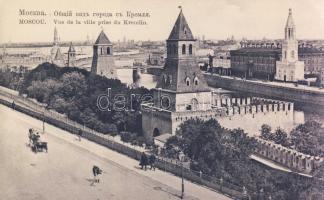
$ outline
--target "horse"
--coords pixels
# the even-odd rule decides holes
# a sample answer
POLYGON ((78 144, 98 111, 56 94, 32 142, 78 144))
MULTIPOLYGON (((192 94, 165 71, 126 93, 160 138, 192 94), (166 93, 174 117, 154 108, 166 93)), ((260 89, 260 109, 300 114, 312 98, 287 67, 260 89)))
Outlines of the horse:
POLYGON ((43 151, 43 149, 46 150, 46 154, 48 151, 47 142, 37 142, 36 145, 36 150, 38 151, 39 150, 43 151))
POLYGON ((99 178, 97 179, 96 177, 103 172, 102 171, 99 167, 98 167, 94 165, 92 169, 92 170, 94 177, 94 182, 98 182, 99 184, 99 178))

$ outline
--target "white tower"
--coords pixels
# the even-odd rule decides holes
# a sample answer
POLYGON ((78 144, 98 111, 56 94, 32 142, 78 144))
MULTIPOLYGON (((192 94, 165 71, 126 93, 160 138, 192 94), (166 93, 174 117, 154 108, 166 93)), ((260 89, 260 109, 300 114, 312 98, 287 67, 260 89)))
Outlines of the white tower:
POLYGON ((286 82, 287 81, 292 82, 296 82, 299 80, 304 79, 304 63, 300 61, 298 61, 298 42, 296 38, 296 28, 293 19, 292 15, 292 11, 293 10, 289 9, 289 13, 285 28, 285 37, 282 43, 282 56, 281 61, 277 61, 276 66, 276 79, 279 80, 286 82))

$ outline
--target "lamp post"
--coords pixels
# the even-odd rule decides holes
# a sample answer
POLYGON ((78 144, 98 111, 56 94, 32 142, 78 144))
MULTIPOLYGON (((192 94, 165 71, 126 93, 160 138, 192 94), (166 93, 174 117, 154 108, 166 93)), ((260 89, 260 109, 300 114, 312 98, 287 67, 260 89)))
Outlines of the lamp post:
POLYGON ((45 131, 45 113, 47 105, 48 104, 44 103, 40 105, 44 108, 42 115, 43 113, 42 119, 43 117, 42 122, 42 131, 44 135, 45 131))
POLYGON ((185 156, 183 152, 181 151, 179 154, 179 159, 181 163, 181 180, 182 178, 181 187, 181 199, 183 199, 184 195, 184 184, 183 169, 183 164, 184 158, 185 156))

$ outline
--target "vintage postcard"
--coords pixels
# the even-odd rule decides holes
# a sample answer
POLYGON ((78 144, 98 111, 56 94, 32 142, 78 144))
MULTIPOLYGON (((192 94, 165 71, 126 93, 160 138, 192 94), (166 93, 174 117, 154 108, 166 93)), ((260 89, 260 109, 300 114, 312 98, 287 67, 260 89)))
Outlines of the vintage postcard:
POLYGON ((0 200, 178 200, 324 200, 324 0, 184 0, 180 1, 164 0, 28 0, 0 0, 0 200))

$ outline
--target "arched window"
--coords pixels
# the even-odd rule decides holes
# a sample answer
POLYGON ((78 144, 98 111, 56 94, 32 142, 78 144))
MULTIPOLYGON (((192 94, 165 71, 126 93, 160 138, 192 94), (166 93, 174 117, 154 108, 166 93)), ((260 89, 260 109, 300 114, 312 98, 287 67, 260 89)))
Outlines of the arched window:
POLYGON ((177 48, 175 44, 173 46, 173 54, 175 54, 176 56, 177 52, 177 48))
POLYGON ((110 47, 107 47, 107 53, 109 56, 111 52, 110 51, 110 47))
POLYGON ((171 86, 172 82, 172 75, 169 75, 167 80, 168 84, 170 84, 171 86))
POLYGON ((190 86, 190 80, 188 76, 185 80, 187 86, 190 86))
POLYGON ((184 43, 182 46, 182 54, 186 54, 186 45, 184 43))
POLYGON ((197 85, 198 85, 199 81, 198 83, 198 77, 195 77, 194 80, 194 84, 197 85))
POLYGON ((190 44, 189 47, 189 54, 192 55, 192 44, 190 44))
POLYGON ((198 108, 198 100, 195 98, 194 97, 191 101, 191 106, 192 110, 197 110, 198 108))

